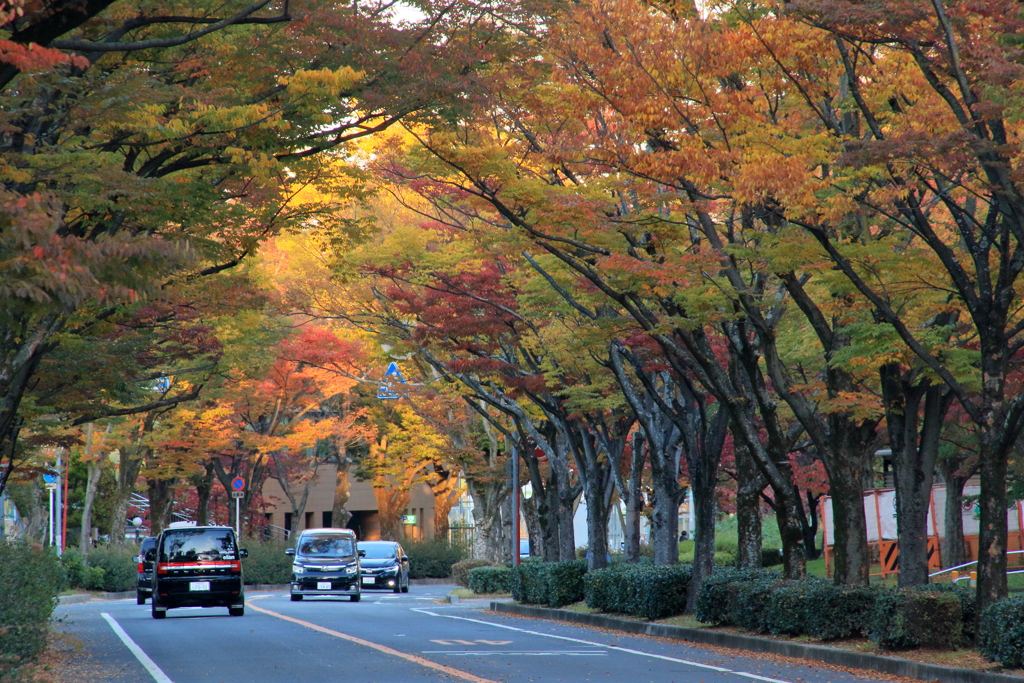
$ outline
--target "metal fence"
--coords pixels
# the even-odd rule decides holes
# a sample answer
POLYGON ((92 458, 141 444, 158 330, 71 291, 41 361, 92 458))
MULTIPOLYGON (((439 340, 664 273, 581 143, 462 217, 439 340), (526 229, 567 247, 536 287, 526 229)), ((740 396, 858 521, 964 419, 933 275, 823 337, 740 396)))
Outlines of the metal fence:
POLYGON ((453 544, 460 544, 466 547, 472 556, 473 545, 476 538, 476 529, 474 525, 451 525, 449 528, 449 542, 453 544))

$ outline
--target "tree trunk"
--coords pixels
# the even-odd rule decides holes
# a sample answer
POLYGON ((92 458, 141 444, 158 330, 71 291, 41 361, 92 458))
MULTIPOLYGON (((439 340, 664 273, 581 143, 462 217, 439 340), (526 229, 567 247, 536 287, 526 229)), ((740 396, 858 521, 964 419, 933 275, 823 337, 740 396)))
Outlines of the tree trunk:
POLYGON ((197 493, 196 523, 201 526, 209 524, 209 504, 215 478, 215 470, 212 462, 208 461, 204 466, 204 474, 195 478, 194 482, 197 493))
POLYGON ((349 477, 347 455, 342 463, 341 457, 335 459, 336 473, 332 511, 331 526, 335 528, 346 528, 352 516, 346 507, 350 498, 351 482, 349 477))
POLYGON ((595 486, 590 486, 585 492, 585 498, 587 506, 588 562, 588 570, 591 571, 605 568, 608 564, 609 555, 608 536, 608 529, 610 509, 609 501, 605 491, 600 490, 595 486))
POLYGON ((148 482, 148 489, 151 535, 156 536, 160 534, 165 527, 172 513, 174 485, 175 481, 171 479, 156 479, 150 478, 148 482))
POLYGON ((144 460, 150 449, 146 446, 132 445, 122 450, 118 467, 118 471, 109 520, 110 540, 112 545, 121 546, 125 544, 125 529, 130 498, 134 490, 144 460))
POLYGON ((833 577, 836 584, 865 585, 869 584, 870 558, 866 541, 866 520, 864 512, 862 467, 855 466, 847 459, 835 458, 828 470, 830 493, 833 503, 834 554, 833 577))
POLYGON ((764 480, 746 449, 738 446, 735 451, 737 478, 737 491, 736 498, 738 537, 738 552, 737 565, 741 568, 760 568, 762 564, 762 522, 760 512, 760 494, 765 486, 764 480))
POLYGON ((822 551, 816 545, 816 540, 818 527, 819 517, 818 511, 819 507, 820 496, 813 495, 809 489, 803 493, 806 500, 806 524, 803 525, 804 541, 804 549, 805 555, 808 560, 814 560, 820 557, 822 551))
POLYGON ((521 507, 527 530, 529 541, 530 554, 534 557, 543 557, 543 541, 537 504, 538 498, 535 490, 529 498, 523 498, 521 507))
POLYGON ((1008 596, 1007 568, 1007 494, 1006 490, 1007 458, 996 443, 997 433, 983 428, 980 436, 979 463, 981 494, 979 498, 980 512, 978 568, 978 607, 982 609, 1008 596))
MULTIPOLYGON (((654 501, 652 524, 653 529, 654 565, 666 565, 678 563, 678 513, 680 488, 677 473, 673 477, 671 472, 664 471, 653 475, 654 501)), ((712 533, 712 549, 714 542, 712 533)))
POLYGON ((961 473, 960 468, 963 464, 963 459, 950 459, 941 460, 939 465, 946 488, 946 498, 944 508, 944 524, 945 536, 941 548, 943 568, 947 568, 960 565, 966 562, 968 554, 963 531, 963 489, 971 473, 961 473))
POLYGON ((86 490, 82 513, 81 532, 79 543, 79 549, 83 556, 83 564, 88 565, 88 555, 91 544, 92 513, 99 482, 102 472, 102 460, 89 460, 87 464, 86 490))
POLYGON ((641 521, 644 503, 642 492, 642 476, 647 457, 647 449, 641 446, 644 440, 638 435, 634 440, 627 487, 628 495, 626 502, 624 541, 625 546, 624 550, 626 562, 635 563, 640 561, 640 551, 641 521))

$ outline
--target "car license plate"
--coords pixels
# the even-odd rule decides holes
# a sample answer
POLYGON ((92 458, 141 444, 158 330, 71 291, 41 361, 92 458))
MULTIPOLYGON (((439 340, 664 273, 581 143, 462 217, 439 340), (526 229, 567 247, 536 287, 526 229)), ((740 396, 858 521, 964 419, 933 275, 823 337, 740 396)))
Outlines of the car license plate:
POLYGON ((190 582, 190 591, 210 591, 210 581, 197 581, 195 582, 190 582))
POLYGON ((362 577, 362 584, 367 584, 374 585, 376 580, 375 577, 369 576, 366 576, 362 577))
POLYGON ((330 590, 332 586, 330 582, 317 582, 317 589, 320 590, 330 590))

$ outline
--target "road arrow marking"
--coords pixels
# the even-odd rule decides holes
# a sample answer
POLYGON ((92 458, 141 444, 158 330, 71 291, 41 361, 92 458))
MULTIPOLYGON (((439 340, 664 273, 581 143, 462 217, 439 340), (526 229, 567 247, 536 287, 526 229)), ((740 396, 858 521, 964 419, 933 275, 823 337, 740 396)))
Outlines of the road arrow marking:
POLYGON ((503 641, 479 640, 475 641, 477 642, 490 645, 503 645, 512 643, 513 641, 509 640, 503 641))

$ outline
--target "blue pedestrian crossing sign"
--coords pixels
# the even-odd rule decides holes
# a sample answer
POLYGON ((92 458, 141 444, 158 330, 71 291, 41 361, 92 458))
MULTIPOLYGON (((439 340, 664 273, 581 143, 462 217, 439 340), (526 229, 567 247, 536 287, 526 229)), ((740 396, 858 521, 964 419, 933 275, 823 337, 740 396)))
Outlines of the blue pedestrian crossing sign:
POLYGON ((392 400, 402 398, 394 389, 393 384, 406 384, 406 380, 395 362, 391 362, 388 366, 384 375, 384 379, 378 386, 377 398, 381 400, 392 400))

